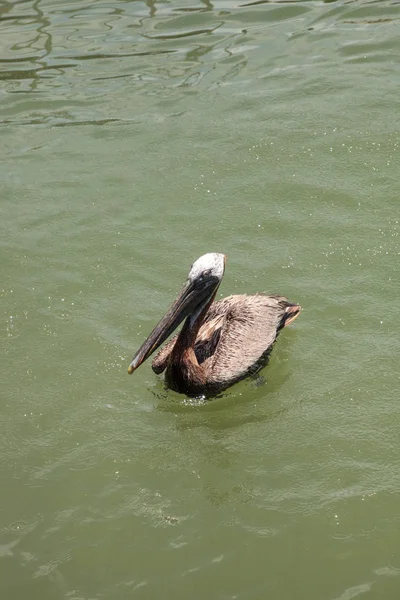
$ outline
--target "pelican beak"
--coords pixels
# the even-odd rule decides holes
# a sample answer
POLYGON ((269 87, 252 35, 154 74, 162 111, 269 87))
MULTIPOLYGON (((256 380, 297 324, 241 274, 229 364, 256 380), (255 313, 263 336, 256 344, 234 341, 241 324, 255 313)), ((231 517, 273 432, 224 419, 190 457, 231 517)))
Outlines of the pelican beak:
POLYGON ((213 290, 210 290, 211 284, 214 290, 214 283, 211 278, 203 282, 193 282, 189 280, 182 290, 179 296, 165 315, 156 326, 136 353, 128 368, 128 373, 131 374, 163 343, 180 324, 184 319, 190 315, 209 298, 213 290))

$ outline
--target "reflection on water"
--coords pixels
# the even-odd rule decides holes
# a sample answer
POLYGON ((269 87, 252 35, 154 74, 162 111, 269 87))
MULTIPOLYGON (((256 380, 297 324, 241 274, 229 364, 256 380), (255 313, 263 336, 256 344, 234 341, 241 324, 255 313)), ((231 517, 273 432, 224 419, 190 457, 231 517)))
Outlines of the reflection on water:
POLYGON ((385 3, 360 7, 335 4, 333 9, 322 10, 313 3, 292 2, 235 4, 223 1, 215 3, 201 2, 196 7, 189 3, 123 2, 67 3, 37 1, 2 5, 0 14, 1 66, 0 78, 3 82, 3 123, 64 124, 96 122, 103 125, 117 119, 131 120, 138 111, 122 105, 119 95, 123 88, 129 88, 129 93, 147 96, 149 103, 157 103, 161 95, 211 90, 224 85, 248 86, 251 80, 288 73, 288 68, 313 68, 322 61, 330 68, 340 59, 385 61, 397 53, 397 36, 395 31, 386 30, 384 44, 379 41, 383 27, 394 27, 398 8, 385 3), (15 98, 14 94, 41 94, 29 97, 29 103, 15 98), (370 41, 374 26, 379 28, 377 42, 370 41), (329 41, 329 53, 322 45, 329 41))

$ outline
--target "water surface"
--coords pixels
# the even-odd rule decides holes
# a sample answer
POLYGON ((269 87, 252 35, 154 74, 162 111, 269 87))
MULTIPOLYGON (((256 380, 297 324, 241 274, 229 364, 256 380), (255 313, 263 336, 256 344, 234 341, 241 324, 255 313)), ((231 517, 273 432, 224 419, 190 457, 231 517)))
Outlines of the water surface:
POLYGON ((399 220, 398 210, 400 6, 394 2, 205 2, 73 1, 4 2, 0 7, 1 263, 2 364, 1 439, 0 589, 4 598, 40 600, 146 599, 345 600, 397 600, 400 586, 399 525, 398 390, 399 386, 396 308, 398 300, 399 220), (201 406, 165 389, 146 363, 131 378, 126 375, 128 361, 180 288, 194 259, 208 251, 225 252, 229 257, 221 294, 267 291, 281 293, 305 307, 301 317, 281 335, 262 378, 242 382, 214 401, 201 406))

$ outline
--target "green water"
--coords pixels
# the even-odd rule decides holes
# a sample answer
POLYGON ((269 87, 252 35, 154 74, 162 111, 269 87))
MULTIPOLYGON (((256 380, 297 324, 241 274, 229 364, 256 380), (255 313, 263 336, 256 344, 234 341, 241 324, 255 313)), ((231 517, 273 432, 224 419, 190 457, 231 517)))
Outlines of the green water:
POLYGON ((2 327, 0 472, 1 476, 0 545, 0 598, 6 600, 236 599, 241 600, 398 600, 400 593, 398 356, 399 173, 400 5, 389 1, 240 3, 229 0, 196 2, 80 1, 38 0, 0 4, 0 73, 1 323, 2 327), (262 379, 243 381, 216 400, 199 406, 166 389, 146 362, 131 378, 125 372, 133 354, 178 292, 194 259, 208 251, 225 252, 229 257, 220 295, 261 291, 280 292, 304 307, 301 317, 280 336, 262 379))

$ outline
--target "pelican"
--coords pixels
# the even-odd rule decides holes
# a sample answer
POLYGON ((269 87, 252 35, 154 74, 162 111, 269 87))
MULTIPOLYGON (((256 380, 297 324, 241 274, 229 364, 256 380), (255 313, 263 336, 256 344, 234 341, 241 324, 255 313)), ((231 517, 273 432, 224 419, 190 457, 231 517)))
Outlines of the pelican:
POLYGON ((178 297, 138 350, 128 368, 128 373, 132 374, 169 336, 185 320, 182 330, 162 348, 153 360, 152 369, 157 375, 165 371, 165 382, 169 388, 189 396, 212 396, 244 378, 259 371, 266 364, 274 342, 281 330, 288 325, 299 315, 301 308, 299 304, 289 302, 285 297, 278 295, 233 295, 214 302, 215 297, 225 271, 226 255, 218 253, 207 253, 193 263, 187 281, 178 297))

